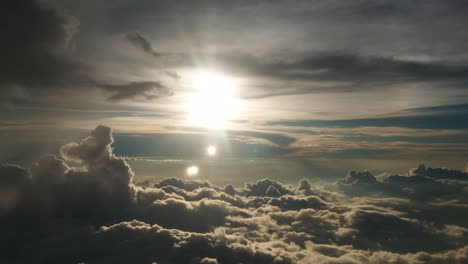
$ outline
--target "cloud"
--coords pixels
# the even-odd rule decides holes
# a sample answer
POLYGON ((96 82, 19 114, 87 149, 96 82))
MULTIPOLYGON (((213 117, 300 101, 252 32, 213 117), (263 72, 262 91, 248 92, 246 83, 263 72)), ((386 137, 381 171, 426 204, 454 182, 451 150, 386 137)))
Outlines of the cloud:
POLYGON ((24 192, 23 188, 29 180, 29 175, 27 171, 22 168, 18 166, 12 165, 0 165, 0 215, 16 207, 21 202, 23 193, 24 192))
MULTIPOLYGON (((109 84, 113 81, 106 79, 97 68, 95 61, 80 59, 76 46, 76 40, 80 27, 80 21, 75 17, 65 13, 63 8, 55 8, 52 3, 35 0, 9 2, 0 12, 0 22, 6 26, 0 46, 0 57, 3 62, 0 68, 0 100, 13 98, 34 97, 46 98, 64 94, 68 96, 77 90, 84 91, 98 88, 114 93, 107 99, 112 100, 135 99, 141 98, 146 99, 153 99, 163 96, 172 95, 173 91, 158 81, 137 81, 124 84, 109 84)), ((138 43, 139 39, 133 36, 133 43, 138 43)))
MULTIPOLYGON (((5 39, 15 40, 3 42, 0 53, 5 66, 0 70, 0 82, 27 87, 28 92, 38 94, 47 87, 75 86, 81 89, 91 86, 102 76, 89 65, 103 64, 111 66, 133 64, 139 67, 145 67, 139 57, 133 61, 127 56, 119 57, 116 51, 121 52, 119 44, 109 45, 107 41, 116 32, 129 32, 123 36, 133 47, 152 57, 160 57, 169 54, 170 60, 159 65, 162 72, 171 73, 175 68, 200 67, 211 66, 252 81, 241 95, 246 98, 257 98, 293 94, 379 90, 397 88, 417 83, 428 89, 436 87, 462 89, 468 77, 465 60, 466 48, 461 44, 466 36, 462 26, 466 23, 463 11, 467 6, 456 1, 437 2, 429 1, 416 5, 402 1, 377 3, 370 1, 360 1, 356 3, 340 3, 336 2, 315 4, 305 1, 299 1, 294 5, 278 2, 244 3, 227 1, 187 4, 164 2, 135 4, 130 1, 114 3, 114 12, 108 12, 100 5, 89 3, 79 8, 71 1, 59 2, 82 20, 79 50, 67 49, 78 29, 78 19, 65 14, 61 10, 49 8, 45 4, 30 0, 19 3, 10 3, 3 11, 2 19, 8 26, 5 39), (206 43, 217 47, 215 53, 207 54, 206 43), (291 47, 290 41, 301 43, 314 43, 314 45, 291 47), (218 11, 219 18, 208 15, 212 9, 218 11), (287 32, 289 36, 279 36, 275 31, 287 32), (82 62, 79 57, 99 60, 82 62), (130 31, 135 28, 141 29, 146 34, 130 31), (158 50, 152 45, 150 39, 158 43, 158 50), (87 7, 95 12, 86 12, 87 7), (26 17, 22 21, 16 17, 26 17)), ((127 67, 116 75, 127 76, 129 71, 127 67)), ((167 74, 177 80, 179 75, 167 74)), ((13 93, 10 86, 7 94, 13 93)))
POLYGON ((213 187, 210 183, 206 182, 196 181, 192 181, 176 178, 168 178, 163 180, 156 184, 155 183, 155 187, 159 188, 163 188, 167 186, 175 187, 187 191, 193 191, 200 188, 213 188, 213 187))
POLYGON ((155 99, 161 97, 170 96, 174 94, 173 90, 167 87, 160 82, 150 81, 143 81, 139 82, 131 82, 127 84, 99 84, 98 86, 114 94, 107 99, 114 101, 130 99, 141 98, 148 100, 155 99))
POLYGON ((375 176, 369 171, 350 171, 345 177, 338 180, 337 185, 348 193, 355 195, 368 195, 371 193, 385 192, 396 196, 409 197, 413 199, 429 200, 436 196, 450 195, 452 193, 458 193, 462 192, 463 186, 459 186, 455 183, 443 181, 449 179, 454 179, 467 181, 466 175, 462 172, 458 170, 451 170, 438 168, 434 169, 430 168, 429 171, 438 173, 427 174, 424 165, 420 164, 418 168, 410 169, 409 175, 387 174, 385 173, 381 175, 375 176))
POLYGON ((260 180, 253 184, 247 184, 244 193, 248 196, 269 196, 273 194, 275 195, 273 196, 280 196, 282 195, 291 193, 291 191, 289 190, 284 186, 280 183, 269 179, 262 179, 264 180, 260 180))
POLYGON ((155 51, 152 46, 150 42, 143 36, 139 33, 138 32, 135 32, 131 33, 126 33, 125 37, 133 46, 142 51, 146 53, 155 57, 159 57, 162 55, 161 54, 155 51))
MULTIPOLYGON (((242 91, 241 95, 245 98, 254 99, 278 96, 317 93, 336 93, 364 91, 378 91, 395 89, 416 84, 423 84, 426 90, 435 87, 446 86, 462 88, 464 83, 468 80, 468 67, 456 63, 432 61, 425 62, 418 60, 405 59, 380 55, 371 55, 364 53, 356 53, 352 51, 333 51, 305 52, 297 54, 277 54, 259 55, 246 52, 228 52, 212 54, 199 54, 193 56, 203 58, 206 65, 222 69, 234 75, 246 77, 250 79, 249 89, 242 91)), ((179 63, 186 65, 191 64, 189 55, 184 54, 177 54, 180 58, 179 63)))
POLYGON ((398 127, 420 129, 464 129, 468 128, 466 123, 462 122, 466 116, 466 112, 461 113, 442 114, 430 115, 417 115, 395 116, 376 118, 329 120, 295 120, 273 121, 267 122, 267 125, 282 126, 313 127, 342 127, 346 128, 367 127, 398 127))
POLYGON ((341 183, 349 184, 362 183, 368 184, 372 184, 377 182, 374 176, 368 171, 357 171, 359 172, 354 171, 350 171, 346 176, 346 177, 340 180, 341 183))
MULTIPOLYGON (((259 55, 254 53, 225 51, 214 53, 188 53, 180 52, 171 54, 171 63, 166 65, 184 67, 200 64, 210 67, 216 67, 236 75, 247 77, 252 81, 248 88, 255 88, 243 91, 242 97, 252 99, 286 95, 330 92, 334 93, 366 90, 385 89, 418 83, 424 83, 428 87, 440 85, 461 86, 468 78, 468 68, 458 63, 414 60, 382 55, 373 55, 348 51, 327 50, 319 52, 304 52, 300 54, 277 54, 259 55), (286 80, 288 85, 283 85, 286 80)), ((154 51, 151 44, 146 37, 137 32, 125 34, 126 39, 136 48, 154 57, 161 57, 161 53, 154 51)), ((369 2, 367 6, 373 6, 369 2)))
POLYGON ((0 45, 0 56, 3 62, 0 68, 0 83, 2 88, 1 97, 10 96, 15 86, 25 87, 30 93, 39 95, 41 90, 46 90, 66 85, 70 86, 70 82, 79 81, 83 83, 88 70, 85 65, 71 58, 68 54, 68 49, 74 35, 78 29, 79 24, 76 19, 46 5, 34 0, 8 2, 0 12, 0 22, 6 26, 3 33, 3 40, 0 45))
MULTIPOLYGON (((111 128, 99 125, 82 142, 65 144, 60 151, 65 160, 52 155, 43 156, 28 170, 12 165, 0 165, 0 232, 0 248, 8 250, 0 253, 0 261, 7 263, 25 263, 38 262, 61 263, 230 263, 392 263, 465 263, 468 259, 467 221, 461 212, 466 209, 466 191, 462 187, 454 188, 448 180, 419 175, 424 170, 418 169, 415 176, 385 175, 374 176, 368 171, 358 172, 352 171, 335 185, 317 185, 305 179, 299 182, 297 187, 266 179, 237 188, 230 185, 223 188, 204 181, 169 178, 147 187, 136 186, 132 182, 134 174, 125 159, 114 155, 112 147, 114 140, 111 128), (401 190, 411 188, 419 195, 401 197, 403 192, 391 191, 397 187, 401 190), (449 188, 443 195, 431 195, 428 186, 438 189, 449 188), (345 188, 360 188, 358 192, 349 192, 345 188)), ((457 179, 458 184, 468 184, 465 179, 457 179)))
POLYGON ((468 173, 464 171, 450 169, 444 168, 426 168, 424 164, 418 164, 417 168, 410 169, 409 173, 411 177, 412 176, 425 176, 434 179, 442 179, 463 180, 468 181, 468 173))

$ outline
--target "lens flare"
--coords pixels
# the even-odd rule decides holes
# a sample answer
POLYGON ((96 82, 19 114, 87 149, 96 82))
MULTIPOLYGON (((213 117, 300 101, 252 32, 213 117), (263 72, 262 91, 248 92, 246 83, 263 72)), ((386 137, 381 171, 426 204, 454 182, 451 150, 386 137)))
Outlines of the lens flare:
POLYGON ((216 156, 217 152, 217 148, 215 146, 211 145, 209 146, 208 146, 206 150, 206 154, 211 157, 216 156))
POLYGON ((192 177, 193 177, 197 176, 199 172, 199 168, 196 166, 191 166, 187 168, 186 171, 187 176, 192 177))

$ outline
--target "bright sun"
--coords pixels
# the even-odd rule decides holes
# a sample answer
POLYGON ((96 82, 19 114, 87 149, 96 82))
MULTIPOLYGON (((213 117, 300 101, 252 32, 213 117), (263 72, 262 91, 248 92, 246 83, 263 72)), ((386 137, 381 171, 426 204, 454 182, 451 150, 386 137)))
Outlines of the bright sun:
POLYGON ((194 83, 196 91, 195 92, 191 99, 188 120, 193 125, 216 129, 224 128, 227 121, 232 118, 240 110, 239 102, 234 95, 234 80, 214 72, 206 71, 198 73, 195 78, 194 83))

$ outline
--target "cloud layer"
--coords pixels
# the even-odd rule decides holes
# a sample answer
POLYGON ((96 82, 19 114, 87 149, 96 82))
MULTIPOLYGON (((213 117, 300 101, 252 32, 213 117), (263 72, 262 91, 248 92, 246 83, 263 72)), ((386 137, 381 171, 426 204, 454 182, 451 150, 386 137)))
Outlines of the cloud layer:
POLYGON ((459 171, 419 167, 411 171, 410 176, 396 175, 373 176, 370 172, 351 172, 336 184, 317 186, 304 179, 296 187, 265 179, 238 189, 230 185, 221 188, 206 182, 173 178, 169 178, 149 187, 142 187, 132 184, 133 172, 124 159, 114 155, 111 146, 114 140, 109 127, 99 126, 80 142, 67 144, 60 149, 65 161, 51 155, 43 156, 28 170, 12 165, 1 165, 0 172, 1 255, 0 259, 6 263, 46 262, 53 263, 329 263, 466 263, 468 259, 466 212, 467 174, 459 171), (434 214, 441 211, 445 213, 434 219, 434 214), (80 164, 76 168, 67 164, 80 164), (436 196, 427 190, 437 191, 436 196))

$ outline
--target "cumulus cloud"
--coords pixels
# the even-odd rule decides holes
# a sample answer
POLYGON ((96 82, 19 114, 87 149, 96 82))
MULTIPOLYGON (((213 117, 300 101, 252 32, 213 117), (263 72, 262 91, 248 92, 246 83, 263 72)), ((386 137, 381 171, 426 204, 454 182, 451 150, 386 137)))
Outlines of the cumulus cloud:
POLYGON ((350 171, 345 178, 341 179, 340 182, 348 184, 360 183, 364 183, 369 184, 376 183, 376 180, 374 176, 368 171, 357 171, 359 172, 354 171, 350 171))
POLYGON ((132 183, 134 174, 124 159, 115 155, 111 149, 114 141, 111 128, 99 125, 82 142, 66 144, 60 149, 64 159, 51 155, 43 156, 27 170, 14 165, 0 165, 0 232, 0 261, 7 263, 47 262, 52 263, 315 263, 466 263, 468 259, 467 221, 460 214, 460 206, 444 207, 444 214, 437 213, 442 204, 452 204, 455 199, 459 205, 466 205, 464 188, 453 189, 450 182, 425 176, 373 175, 367 171, 360 172, 352 171, 335 184, 317 186, 304 178, 296 187, 266 179, 237 188, 230 185, 219 187, 208 182, 175 178, 168 178, 150 186, 137 186, 132 183), (413 188, 413 193, 427 193, 427 188, 416 188, 423 183, 427 186, 449 186, 452 193, 421 200, 418 195, 401 197, 403 193, 384 190, 395 188, 404 189, 413 188), (350 192, 345 188, 359 188, 360 192, 350 192), (457 223, 452 216, 462 217, 457 223))
POLYGON ((453 194, 464 193, 465 182, 467 182, 468 174, 462 171, 458 170, 442 168, 426 168, 424 164, 420 164, 415 168, 410 169, 408 175, 389 174, 385 173, 381 175, 375 176, 370 171, 351 171, 344 177, 337 181, 337 186, 349 194, 358 195, 368 195, 372 193, 384 192, 388 194, 422 200, 431 200, 435 196, 444 196, 448 199, 453 194))
POLYGON ((417 164, 419 165, 415 168, 411 169, 410 168, 409 175, 414 176, 424 176, 435 179, 451 179, 468 180, 468 172, 464 171, 457 170, 444 168, 426 168, 424 164, 417 164))

